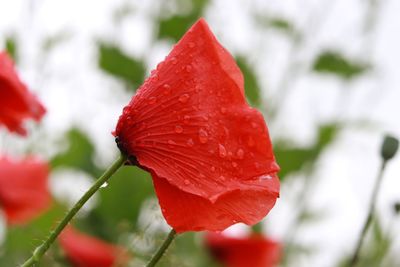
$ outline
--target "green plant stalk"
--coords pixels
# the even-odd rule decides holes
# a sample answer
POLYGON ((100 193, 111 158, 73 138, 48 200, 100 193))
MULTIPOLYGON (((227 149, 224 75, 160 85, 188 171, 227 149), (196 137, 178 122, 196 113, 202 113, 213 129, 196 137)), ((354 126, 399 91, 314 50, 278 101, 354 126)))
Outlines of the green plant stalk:
POLYGON ((366 234, 375 214, 375 209, 377 197, 380 187, 382 180, 383 174, 386 166, 387 160, 383 160, 378 175, 373 191, 370 202, 368 214, 363 226, 362 230, 357 243, 356 248, 350 260, 348 265, 349 267, 358 265, 357 264, 359 259, 360 253, 366 234))
POLYGON ((172 229, 169 233, 167 237, 157 251, 153 256, 149 262, 147 263, 146 267, 154 267, 158 262, 161 258, 167 249, 174 239, 176 235, 176 233, 174 229, 172 229))
POLYGON ((83 206, 99 189, 104 183, 108 181, 111 177, 125 162, 127 158, 126 156, 121 154, 117 160, 112 163, 112 164, 103 174, 80 199, 68 212, 62 220, 43 243, 35 249, 31 257, 24 263, 19 267, 26 267, 33 266, 40 261, 42 257, 50 247, 62 231, 68 224, 73 218, 76 214, 83 206))

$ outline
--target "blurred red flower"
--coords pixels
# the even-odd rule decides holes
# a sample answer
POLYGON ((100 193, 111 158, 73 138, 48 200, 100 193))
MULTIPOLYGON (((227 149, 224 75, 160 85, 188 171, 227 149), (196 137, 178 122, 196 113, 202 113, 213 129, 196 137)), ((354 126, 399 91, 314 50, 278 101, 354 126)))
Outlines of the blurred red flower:
POLYGON ((279 181, 276 174, 279 169, 274 157, 268 131, 262 114, 247 104, 244 92, 244 83, 242 74, 231 55, 220 45, 204 20, 200 19, 183 37, 166 58, 143 84, 120 116, 114 135, 121 151, 129 155, 132 163, 150 172, 165 220, 178 232, 207 230, 218 231, 238 222, 254 224, 261 220, 270 211, 279 195, 279 181))
POLYGON ((51 198, 47 183, 48 181, 49 167, 47 163, 32 157, 19 160, 14 160, 7 157, 0 157, 0 208, 4 211, 9 224, 18 224, 25 223, 39 215, 47 209, 51 203, 51 198))
POLYGON ((277 265, 280 259, 281 253, 281 246, 278 242, 268 239, 261 235, 254 235, 242 238, 235 238, 226 236, 222 234, 212 233, 207 233, 206 238, 206 245, 213 257, 225 267, 272 267, 277 265))
POLYGON ((118 246, 110 244, 91 236, 84 234, 69 226, 63 230, 59 237, 59 243, 68 258, 75 267, 111 267, 124 266, 127 262, 129 258, 126 250, 118 246))
POLYGON ((24 120, 30 118, 39 121, 45 113, 45 109, 35 96, 29 92, 26 86, 19 78, 14 66, 12 59, 8 56, 6 52, 0 52, 0 123, 6 126, 11 132, 15 132, 21 135, 26 135, 26 131, 22 125, 24 120))

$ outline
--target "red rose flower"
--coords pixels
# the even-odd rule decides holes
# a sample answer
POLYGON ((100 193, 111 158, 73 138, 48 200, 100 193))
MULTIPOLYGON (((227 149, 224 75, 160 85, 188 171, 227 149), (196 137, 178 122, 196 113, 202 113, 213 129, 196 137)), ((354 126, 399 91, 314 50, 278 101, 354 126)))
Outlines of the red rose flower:
POLYGON ((79 232, 71 227, 66 227, 59 237, 59 243, 68 258, 75 267, 110 267, 122 266, 127 263, 128 258, 126 250, 118 246, 110 244, 91 236, 79 232))
POLYGON ((178 232, 207 230, 218 231, 238 222, 254 224, 261 220, 270 211, 279 195, 279 181, 276 174, 279 168, 275 161, 266 124, 261 113, 248 105, 245 98, 242 74, 231 55, 218 42, 202 18, 188 31, 170 53, 139 89, 120 117, 114 134, 118 145, 122 152, 130 156, 131 162, 150 172, 165 220, 178 232))
POLYGON ((12 160, 6 157, 0 157, 0 207, 5 213, 8 223, 13 224, 18 224, 25 223, 39 215, 47 209, 51 203, 51 197, 48 188, 48 177, 49 169, 48 164, 40 160, 33 158, 26 158, 22 160, 12 160))
POLYGON ((272 267, 277 265, 280 259, 281 247, 278 242, 268 239, 261 235, 254 235, 243 238, 236 238, 224 236, 223 234, 207 233, 206 238, 206 245, 214 258, 226 267, 272 267))
POLYGON ((39 121, 43 116, 45 112, 45 109, 35 96, 30 93, 25 85, 22 83, 17 74, 12 59, 4 52, 0 52, 0 123, 6 126, 11 132, 15 132, 21 135, 26 135, 26 131, 22 124, 24 120, 30 118, 39 121))

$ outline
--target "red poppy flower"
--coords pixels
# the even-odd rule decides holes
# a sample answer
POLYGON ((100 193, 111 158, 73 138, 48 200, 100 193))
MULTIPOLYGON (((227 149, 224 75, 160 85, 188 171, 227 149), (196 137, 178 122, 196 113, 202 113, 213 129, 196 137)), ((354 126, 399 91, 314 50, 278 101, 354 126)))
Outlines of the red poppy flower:
POLYGON ((261 113, 247 104, 244 93, 243 76, 231 55, 218 42, 202 18, 188 31, 170 53, 139 89, 120 117, 114 134, 120 149, 131 157, 131 162, 151 172, 156 191, 165 220, 178 232, 207 230, 218 231, 238 222, 254 224, 262 219, 274 205, 279 193, 279 181, 276 175, 279 168, 275 161, 267 128, 261 113))
POLYGON ((110 267, 122 266, 127 263, 128 258, 126 250, 118 246, 110 244, 91 236, 79 232, 71 227, 66 227, 59 237, 59 242, 67 257, 75 267, 110 267))
POLYGON ((228 237, 222 234, 211 233, 207 233, 206 238, 206 245, 214 258, 226 267, 272 267, 277 265, 280 259, 281 247, 278 242, 268 239, 261 235, 254 235, 243 238, 238 238, 228 237))
POLYGON ((22 83, 17 74, 12 59, 4 52, 0 52, 0 123, 6 126, 11 132, 15 132, 21 135, 26 135, 26 131, 22 125, 24 120, 30 118, 39 121, 43 116, 45 112, 45 109, 35 96, 30 93, 24 83, 22 83))
POLYGON ((47 186, 49 169, 48 164, 40 160, 33 158, 26 158, 22 160, 12 160, 6 157, 0 157, 0 207, 5 213, 8 223, 13 224, 18 224, 25 223, 39 215, 47 209, 51 203, 51 197, 47 186))

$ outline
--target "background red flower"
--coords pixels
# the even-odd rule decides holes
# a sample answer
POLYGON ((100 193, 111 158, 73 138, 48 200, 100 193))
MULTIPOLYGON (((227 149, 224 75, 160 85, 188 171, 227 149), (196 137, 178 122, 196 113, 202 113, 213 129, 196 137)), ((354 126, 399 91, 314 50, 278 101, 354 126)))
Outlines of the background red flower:
POLYGON ((51 198, 48 187, 48 181, 49 167, 47 163, 35 158, 31 157, 19 160, 11 159, 7 157, 0 157, 0 207, 5 213, 8 223, 15 224, 25 223, 41 214, 43 212, 51 205, 51 198))
POLYGON ((229 237, 222 234, 212 233, 207 233, 205 239, 207 248, 215 259, 221 263, 226 267, 272 267, 276 266, 280 259, 281 251, 281 245, 277 242, 257 234, 247 237, 239 238, 229 237))
POLYGON ((178 232, 209 230, 222 230, 237 222, 253 224, 261 220, 273 206, 279 194, 279 181, 276 174, 279 169, 274 157, 267 127, 261 113, 248 105, 246 101, 242 74, 231 55, 219 43, 202 18, 186 33, 166 58, 143 84, 124 111, 118 122, 115 133, 119 147, 124 152, 135 157, 142 168, 150 171, 164 216, 169 224, 178 232))
POLYGON ((12 59, 4 52, 0 52, 0 123, 6 126, 10 131, 15 132, 21 135, 26 135, 26 131, 23 126, 23 121, 27 119, 32 119, 39 121, 45 113, 45 109, 41 103, 37 99, 27 88, 24 83, 20 80, 14 66, 12 59))
POLYGON ((61 234, 59 237, 59 242, 67 257, 73 264, 76 267, 109 267, 124 266, 128 259, 128 254, 123 248, 110 244, 91 236, 82 233, 71 227, 67 227, 61 234))

